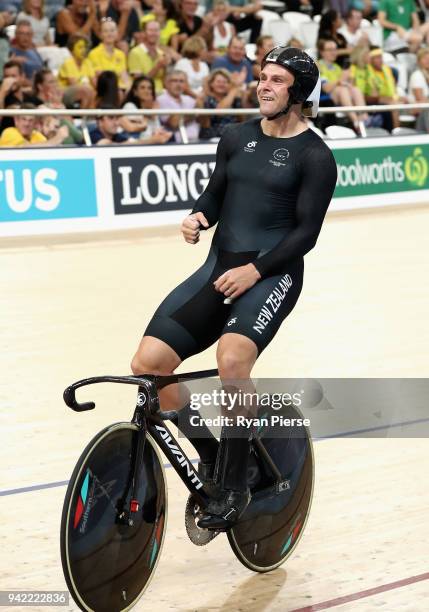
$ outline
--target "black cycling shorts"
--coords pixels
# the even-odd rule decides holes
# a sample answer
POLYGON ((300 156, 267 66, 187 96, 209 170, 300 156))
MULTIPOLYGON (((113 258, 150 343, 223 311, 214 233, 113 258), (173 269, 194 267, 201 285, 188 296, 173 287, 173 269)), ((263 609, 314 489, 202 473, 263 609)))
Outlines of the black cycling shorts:
POLYGON ((232 268, 247 264, 257 258, 258 252, 234 253, 216 250, 212 248, 205 263, 193 274, 170 293, 157 309, 144 334, 158 338, 168 344, 177 354, 183 360, 206 349, 226 333, 237 333, 249 338, 255 342, 259 355, 271 341, 283 321, 295 306, 302 288, 304 263, 302 258, 293 262, 280 274, 263 278, 228 306, 223 303, 225 296, 214 289, 213 283, 223 273, 232 268))

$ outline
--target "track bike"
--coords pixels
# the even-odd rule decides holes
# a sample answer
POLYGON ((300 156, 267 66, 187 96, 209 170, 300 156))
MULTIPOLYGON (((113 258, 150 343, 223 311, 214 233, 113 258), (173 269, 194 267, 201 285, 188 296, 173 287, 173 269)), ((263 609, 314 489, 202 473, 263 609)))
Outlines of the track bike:
MULTIPOLYGON (((186 532, 195 545, 205 545, 222 532, 198 528, 197 521, 212 497, 193 465, 166 425, 174 413, 160 411, 158 391, 171 384, 218 376, 217 369, 164 376, 107 376, 84 379, 69 386, 64 393, 65 404, 79 413, 96 407, 93 402, 78 403, 75 394, 80 387, 103 382, 138 385, 137 401, 131 422, 121 422, 106 427, 89 442, 79 459, 68 484, 61 520, 61 559, 67 585, 79 609, 97 612, 116 612, 128 610, 141 598, 154 573, 161 554, 167 519, 167 488, 160 448, 190 492, 185 511, 186 532)), ((252 437, 248 475, 251 501, 237 523, 226 532, 230 546, 240 562, 254 572, 267 572, 283 564, 296 546, 304 529, 311 505, 314 477, 313 443, 304 427, 301 434, 272 438, 263 435, 252 437)))

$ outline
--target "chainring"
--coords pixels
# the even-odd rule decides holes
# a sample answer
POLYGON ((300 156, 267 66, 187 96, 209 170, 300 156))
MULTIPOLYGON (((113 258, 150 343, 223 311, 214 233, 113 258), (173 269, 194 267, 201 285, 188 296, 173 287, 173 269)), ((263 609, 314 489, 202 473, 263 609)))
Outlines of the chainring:
POLYGON ((192 543, 198 546, 202 546, 206 545, 222 532, 219 531, 199 528, 197 522, 202 516, 202 512, 198 503, 194 500, 192 496, 189 496, 185 510, 185 526, 187 534, 192 543))

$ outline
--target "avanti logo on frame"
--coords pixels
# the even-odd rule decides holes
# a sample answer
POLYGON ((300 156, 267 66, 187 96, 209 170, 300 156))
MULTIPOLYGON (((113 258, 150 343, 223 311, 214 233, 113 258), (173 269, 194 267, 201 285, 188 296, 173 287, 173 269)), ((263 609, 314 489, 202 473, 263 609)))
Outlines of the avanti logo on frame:
POLYGON ((0 161, 0 222, 6 222, 91 217, 97 217, 97 208, 94 163, 92 159, 37 160, 35 161, 26 160, 12 161, 0 161))

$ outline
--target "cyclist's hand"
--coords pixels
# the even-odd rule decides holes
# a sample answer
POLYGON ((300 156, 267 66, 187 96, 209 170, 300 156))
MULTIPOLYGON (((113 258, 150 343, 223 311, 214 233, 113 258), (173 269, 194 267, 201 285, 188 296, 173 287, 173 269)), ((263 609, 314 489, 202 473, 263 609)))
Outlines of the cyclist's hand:
POLYGON ((209 227, 209 223, 202 212, 198 212, 190 215, 186 217, 182 223, 181 230, 185 241, 191 244, 196 244, 199 240, 199 232, 200 226, 207 228, 209 227))
POLYGON ((228 270, 224 273, 213 283, 216 290, 224 294, 224 296, 233 299, 235 299, 256 284, 256 282, 262 277, 253 264, 249 263, 249 264, 228 270))

